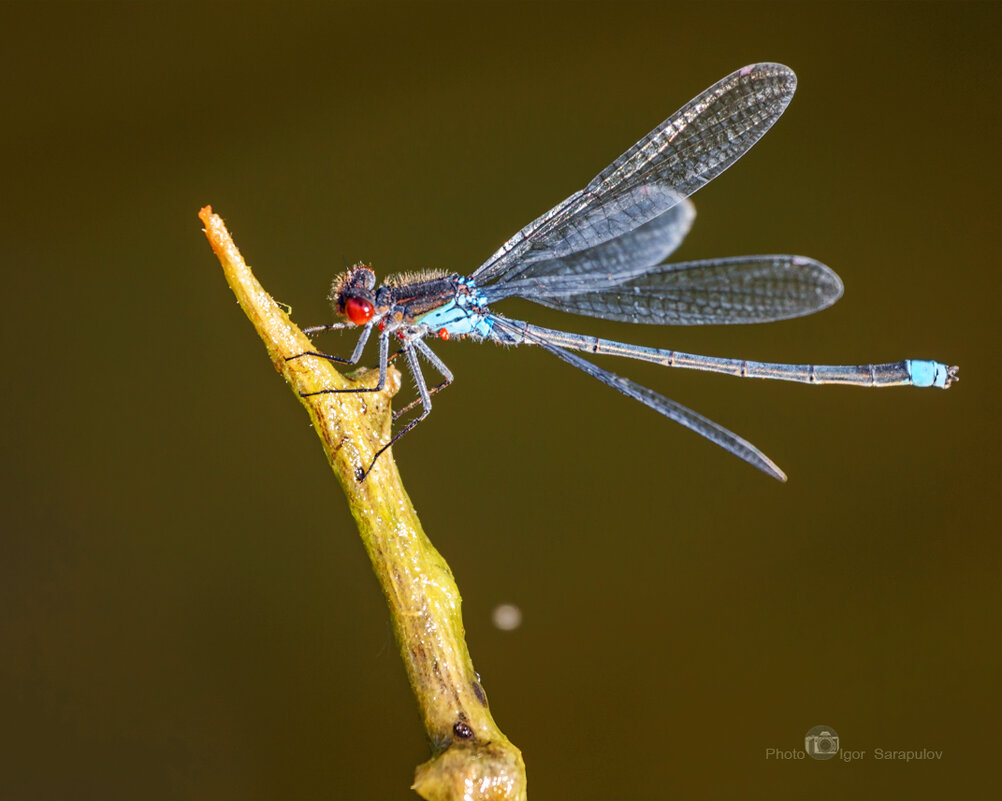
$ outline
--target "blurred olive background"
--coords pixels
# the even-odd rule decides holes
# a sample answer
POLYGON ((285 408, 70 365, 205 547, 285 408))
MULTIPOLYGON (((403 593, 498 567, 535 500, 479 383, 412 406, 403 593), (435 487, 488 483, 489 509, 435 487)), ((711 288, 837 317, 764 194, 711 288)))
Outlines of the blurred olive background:
MULTIPOLYGON (((523 749, 534 799, 997 798, 1000 546, 996 518, 999 470, 999 30, 999 4, 610 4, 6 4, 0 7, 4 182, 0 231, 4 289, 3 555, 0 559, 0 797, 7 799, 407 799, 415 765, 430 756, 377 586, 342 497, 302 409, 277 376, 222 277, 195 213, 211 202, 264 284, 304 325, 328 321, 327 286, 346 261, 369 260, 380 273, 436 266, 469 273, 519 227, 572 192, 685 101, 734 69, 759 59, 785 62, 799 73, 799 92, 786 115, 744 161, 695 196, 699 217, 678 258, 781 252, 808 254, 834 267, 846 282, 846 297, 822 315, 755 328, 638 329, 512 303, 500 311, 650 345, 758 359, 850 363, 930 356, 962 365, 961 383, 948 392, 799 387, 617 363, 613 366, 754 441, 791 475, 785 486, 541 352, 450 342, 435 346, 459 379, 395 451, 410 495, 462 588, 469 644, 500 726, 523 749), (851 763, 767 760, 767 748, 803 749, 806 730, 823 723, 867 757, 851 763), (942 751, 940 761, 877 762, 875 748, 942 751), (521 607, 523 627, 503 633, 490 620, 500 602, 521 607)), ((331 335, 322 346, 345 353, 354 340, 331 335)))

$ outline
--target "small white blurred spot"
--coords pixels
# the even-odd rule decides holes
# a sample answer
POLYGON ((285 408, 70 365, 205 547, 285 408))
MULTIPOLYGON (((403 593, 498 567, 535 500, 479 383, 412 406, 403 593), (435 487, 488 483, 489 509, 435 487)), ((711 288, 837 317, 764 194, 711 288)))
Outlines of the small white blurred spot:
POLYGON ((492 614, 492 619, 495 626, 501 630, 508 631, 516 629, 521 625, 522 617, 522 613, 518 606, 511 604, 502 604, 495 607, 492 614))

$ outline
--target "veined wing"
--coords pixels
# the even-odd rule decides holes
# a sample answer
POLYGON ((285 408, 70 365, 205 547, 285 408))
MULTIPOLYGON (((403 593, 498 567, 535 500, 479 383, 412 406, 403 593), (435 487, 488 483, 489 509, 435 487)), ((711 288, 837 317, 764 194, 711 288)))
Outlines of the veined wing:
POLYGON ((492 303, 507 297, 522 296, 535 300, 537 295, 567 294, 568 290, 578 291, 615 285, 634 275, 641 275, 664 260, 680 245, 690 228, 695 216, 695 210, 691 200, 685 199, 664 213, 626 234, 566 256, 535 262, 528 271, 519 277, 493 284, 482 290, 487 302, 492 303))
MULTIPOLYGON (((785 255, 766 255, 714 259, 661 265, 639 277, 603 287, 600 281, 584 282, 577 276, 558 276, 542 280, 522 296, 542 305, 578 314, 635 323, 674 325, 733 324, 770 322, 810 314, 832 305, 842 295, 842 283, 836 273, 822 263, 805 257, 785 255)), ((525 279, 518 279, 515 283, 520 288, 525 279)))
POLYGON ((665 213, 733 164, 775 123, 792 98, 796 84, 794 72, 781 64, 763 63, 744 67, 710 87, 676 112, 607 167, 585 187, 522 229, 470 276, 482 284, 530 276, 534 264, 566 256, 625 235, 665 213))

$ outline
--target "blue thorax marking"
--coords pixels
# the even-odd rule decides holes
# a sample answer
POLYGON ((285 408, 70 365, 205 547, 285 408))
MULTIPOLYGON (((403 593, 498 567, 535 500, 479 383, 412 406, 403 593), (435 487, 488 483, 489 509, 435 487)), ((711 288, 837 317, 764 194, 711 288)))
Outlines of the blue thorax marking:
POLYGON ((429 326, 434 332, 444 328, 451 336, 477 335, 485 338, 489 338, 494 322, 482 312, 487 302, 475 289, 475 282, 460 278, 458 283, 473 291, 469 294, 461 290, 452 301, 418 318, 417 322, 429 326))
POLYGON ((935 361, 921 360, 907 360, 906 365, 913 384, 917 387, 929 387, 934 386, 942 388, 946 387, 949 374, 948 366, 935 361))

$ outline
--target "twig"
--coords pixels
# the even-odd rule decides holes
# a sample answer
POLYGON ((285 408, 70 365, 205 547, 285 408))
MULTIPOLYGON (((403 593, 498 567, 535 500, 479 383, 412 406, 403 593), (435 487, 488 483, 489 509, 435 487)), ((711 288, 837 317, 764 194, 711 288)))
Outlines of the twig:
POLYGON ((526 776, 520 751, 505 737, 493 720, 466 645, 460 610, 461 598, 450 568, 427 538, 401 482, 391 451, 383 454, 364 482, 355 480, 356 468, 369 465, 376 450, 389 437, 391 397, 400 386, 399 372, 392 369, 384 392, 376 393, 327 394, 304 398, 299 395, 324 389, 375 385, 376 371, 362 371, 350 379, 340 374, 328 361, 314 357, 285 360, 315 347, 260 285, 233 242, 221 218, 207 206, 198 213, 213 249, 221 263, 228 283, 265 344, 272 362, 307 410, 334 471, 346 495, 362 539, 388 603, 395 633, 433 751, 433 758, 418 767, 413 788, 428 801, 525 799, 526 776))

